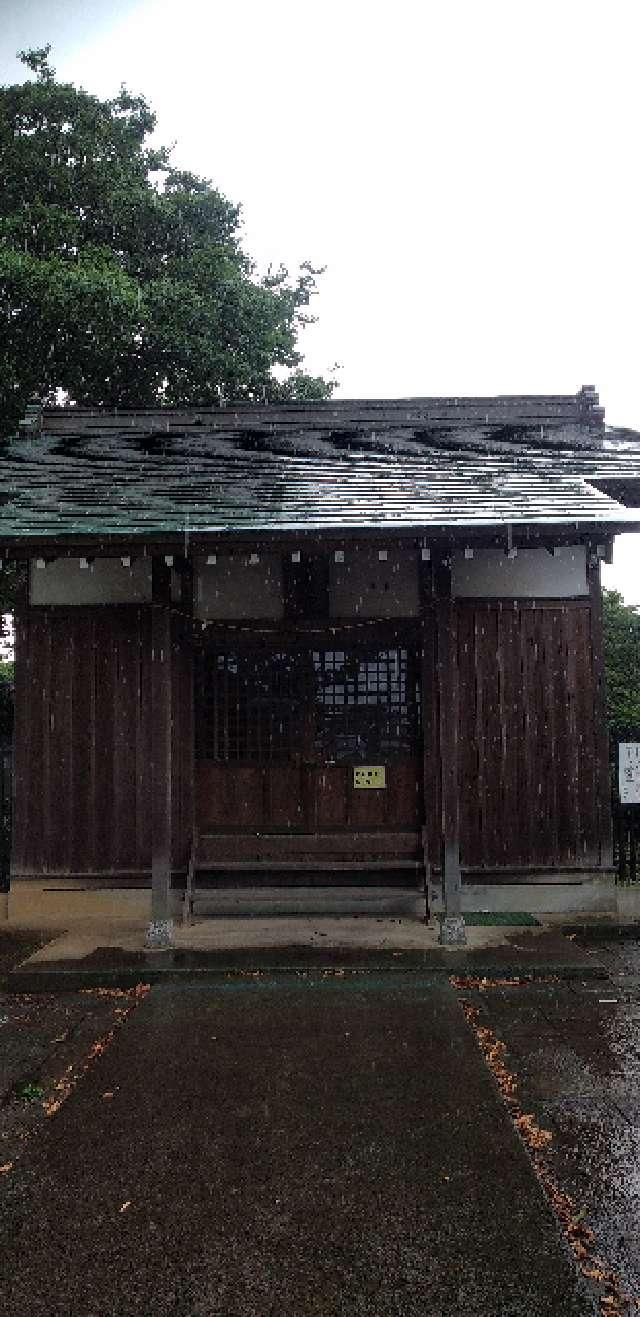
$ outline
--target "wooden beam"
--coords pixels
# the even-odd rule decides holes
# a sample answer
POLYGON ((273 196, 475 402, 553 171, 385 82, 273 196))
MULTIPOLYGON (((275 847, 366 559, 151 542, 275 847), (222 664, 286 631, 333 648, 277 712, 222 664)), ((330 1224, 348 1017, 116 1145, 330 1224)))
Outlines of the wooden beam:
MULTIPOLYGON (((422 524, 400 526, 381 523, 368 526, 332 526, 308 528, 304 524, 285 532, 276 527, 256 527, 251 530, 218 530, 208 532, 197 526, 189 531, 189 555, 205 554, 217 545, 240 551, 281 550, 286 553, 307 545, 313 553, 347 547, 353 543, 368 542, 387 547, 422 544, 426 531, 422 524)), ((0 536, 0 554, 9 560, 40 556, 62 557, 97 556, 184 554, 185 531, 133 532, 129 529, 118 532, 97 531, 93 534, 4 534, 0 536)), ((582 543, 596 538, 601 543, 619 534, 640 529, 640 515, 636 522, 608 520, 595 525, 592 519, 573 519, 567 524, 551 524, 512 519, 514 545, 520 548, 542 546, 549 547, 582 543)), ((476 525, 471 517, 467 524, 434 524, 426 528, 427 541, 442 553, 457 551, 467 546, 479 548, 504 547, 506 526, 501 521, 490 525, 476 525)))
POLYGON ((179 572, 180 580, 180 610, 188 617, 193 617, 194 587, 194 579, 193 562, 188 556, 182 556, 177 559, 176 565, 179 572))
POLYGON ((151 920, 147 934, 147 946, 165 946, 170 944, 172 932, 171 888, 172 846, 172 714, 171 591, 171 571, 162 558, 154 558, 152 566, 151 673, 151 792, 152 830, 152 887, 151 920))
POLYGON ((451 568, 449 560, 441 558, 434 563, 434 590, 436 599, 437 681, 438 690, 441 799, 440 819, 441 827, 441 860, 443 911, 440 917, 440 942, 445 943, 465 943, 466 938, 461 899, 459 771, 459 685, 455 605, 451 590, 451 568))

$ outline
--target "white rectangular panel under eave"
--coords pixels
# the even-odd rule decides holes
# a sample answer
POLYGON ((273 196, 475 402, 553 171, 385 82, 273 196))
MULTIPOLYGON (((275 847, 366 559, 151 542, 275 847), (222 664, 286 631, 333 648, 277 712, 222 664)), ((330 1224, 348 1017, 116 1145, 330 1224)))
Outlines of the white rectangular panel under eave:
POLYGON ((280 619, 284 612, 282 567, 280 554, 242 553, 236 554, 212 554, 210 563, 205 555, 196 561, 194 613, 197 618, 211 620, 280 619))
POLYGON ((519 549, 515 557, 508 557, 503 549, 475 549, 473 558, 467 560, 463 554, 455 554, 452 565, 452 593, 459 598, 501 598, 510 597, 533 598, 566 598, 588 595, 585 545, 555 547, 552 554, 546 548, 519 549))
POLYGON ((151 585, 152 567, 150 558, 131 558, 125 566, 120 557, 108 558, 61 558, 49 560, 44 567, 39 567, 32 561, 30 565, 29 598, 32 605, 68 606, 101 604, 142 603, 151 601, 151 585))

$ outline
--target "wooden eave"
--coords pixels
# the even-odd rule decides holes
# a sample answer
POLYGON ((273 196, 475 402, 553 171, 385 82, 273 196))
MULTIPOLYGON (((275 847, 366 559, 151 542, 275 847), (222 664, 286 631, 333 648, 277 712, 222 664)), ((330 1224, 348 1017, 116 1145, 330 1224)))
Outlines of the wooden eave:
POLYGON ((478 548, 560 546, 578 543, 607 544, 619 533, 640 532, 640 515, 637 521, 614 523, 572 521, 558 524, 510 523, 488 526, 475 525, 452 529, 448 527, 333 528, 329 530, 304 529, 287 531, 265 530, 253 532, 213 531, 209 533, 135 536, 124 532, 120 535, 4 537, 0 535, 0 556, 6 561, 23 560, 35 557, 119 556, 128 553, 132 556, 155 556, 169 554, 180 557, 193 557, 214 546, 253 551, 257 549, 291 551, 303 546, 310 550, 346 548, 354 543, 435 548, 442 552, 468 547, 478 548))

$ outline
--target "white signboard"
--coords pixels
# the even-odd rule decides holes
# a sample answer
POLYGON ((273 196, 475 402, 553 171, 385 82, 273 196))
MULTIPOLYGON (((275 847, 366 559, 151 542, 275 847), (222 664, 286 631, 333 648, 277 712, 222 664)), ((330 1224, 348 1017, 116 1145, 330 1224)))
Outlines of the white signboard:
POLYGON ((619 792, 621 804, 640 804, 640 743, 619 743, 619 792))

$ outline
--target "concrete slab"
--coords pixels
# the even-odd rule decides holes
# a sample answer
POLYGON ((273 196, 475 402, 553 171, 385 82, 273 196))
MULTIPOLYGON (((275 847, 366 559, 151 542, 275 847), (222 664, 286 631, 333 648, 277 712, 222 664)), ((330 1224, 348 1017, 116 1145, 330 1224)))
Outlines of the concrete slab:
MULTIPOLYGON (((142 981, 214 975, 237 969, 292 968, 326 965, 394 967, 397 957, 405 965, 453 974, 511 973, 567 973, 590 975, 599 973, 597 948, 580 947, 562 936, 556 917, 538 927, 468 926, 466 948, 439 946, 437 919, 425 925, 415 898, 409 898, 417 908, 406 914, 366 913, 334 915, 301 913, 287 916, 277 914, 279 893, 256 890, 253 896, 266 902, 261 914, 237 913, 237 893, 220 893, 224 914, 197 918, 186 927, 176 920, 173 947, 169 952, 145 950, 145 939, 150 913, 147 890, 83 891, 74 882, 50 890, 47 884, 22 883, 12 892, 13 912, 8 928, 31 929, 49 937, 45 945, 12 973, 11 984, 18 991, 44 991, 112 984, 129 985, 142 981), (127 919, 122 915, 123 899, 131 913, 127 919)), ((254 910, 252 891, 245 892, 246 910, 254 910)))
POLYGON ((475 938, 468 947, 441 947, 434 929, 419 947, 383 936, 377 925, 361 930, 359 940, 340 927, 322 939, 320 927, 268 927, 252 944, 242 933, 233 941, 234 928, 225 929, 226 921, 212 933, 204 929, 198 938, 166 950, 143 950, 141 929, 131 933, 128 940, 115 929, 112 942, 74 931, 48 944, 12 971, 8 980, 10 989, 19 992, 53 992, 100 986, 132 986, 140 982, 216 979, 224 975, 260 974, 277 970, 300 974, 316 968, 355 974, 370 970, 415 972, 467 976, 597 978, 607 976, 595 950, 579 948, 556 932, 544 929, 534 930, 474 929, 475 938))
MULTIPOLYGON (((362 916, 326 917, 256 917, 252 919, 201 919, 187 926, 175 924, 174 945, 177 951, 231 952, 243 949, 309 948, 414 950, 419 951, 438 947, 438 927, 434 920, 428 927, 416 920, 374 918, 362 916)), ((96 948, 119 946, 125 951, 143 950, 146 926, 142 921, 116 921, 106 920, 77 922, 73 928, 52 940, 30 959, 31 966, 61 960, 82 960, 96 948)), ((477 948, 506 945, 506 933, 513 935, 514 930, 501 927, 474 927, 468 929, 468 946, 477 948)))
POLYGON ((32 1317, 149 1317, 380 1317, 461 1317, 587 1317, 596 1310, 576 1270, 456 1000, 446 983, 419 976, 238 980, 211 987, 155 987, 7 1179, 0 1258, 7 1310, 32 1317))

